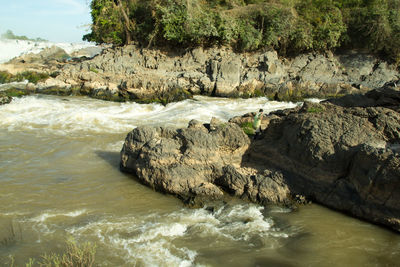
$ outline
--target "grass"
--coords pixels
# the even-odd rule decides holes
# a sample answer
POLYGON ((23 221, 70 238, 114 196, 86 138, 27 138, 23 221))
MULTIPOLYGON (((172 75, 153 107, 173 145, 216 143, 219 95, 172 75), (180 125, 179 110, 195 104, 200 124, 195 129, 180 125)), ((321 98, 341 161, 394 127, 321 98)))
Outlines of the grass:
POLYGON ((4 91, 4 92, 6 96, 13 97, 20 97, 25 95, 29 95, 29 92, 25 90, 15 89, 17 88, 13 88, 9 89, 4 91))
MULTIPOLYGON (((40 260, 30 258, 25 265, 27 267, 32 267, 36 266, 45 267, 90 267, 95 266, 96 245, 92 243, 88 242, 82 245, 78 245, 72 238, 67 240, 66 251, 62 254, 57 254, 55 253, 42 255, 40 260)), ((9 265, 11 267, 15 267, 15 258, 11 255, 9 265)))
POLYGON ((255 131, 253 127, 253 123, 251 122, 245 122, 240 125, 240 126, 245 133, 249 136, 253 136, 255 133, 255 131))
POLYGON ((39 81, 43 81, 50 77, 51 76, 46 73, 42 73, 30 71, 26 71, 18 73, 14 75, 6 71, 0 71, 0 84, 15 82, 20 82, 26 80, 30 82, 35 84, 39 82, 39 81))
POLYGON ((325 110, 321 107, 309 107, 307 110, 308 113, 320 113, 324 111, 325 110))
POLYGON ((95 67, 90 67, 89 71, 93 72, 97 74, 99 73, 98 69, 94 68, 95 67))

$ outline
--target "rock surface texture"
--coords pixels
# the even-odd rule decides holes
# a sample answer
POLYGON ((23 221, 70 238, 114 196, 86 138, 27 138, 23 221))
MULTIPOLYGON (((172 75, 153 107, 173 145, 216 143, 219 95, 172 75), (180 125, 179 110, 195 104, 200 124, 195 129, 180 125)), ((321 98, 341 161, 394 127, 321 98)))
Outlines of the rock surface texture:
POLYGON ((159 191, 173 194, 190 204, 200 205, 208 200, 218 200, 224 197, 223 189, 237 196, 244 197, 256 202, 267 203, 273 202, 280 203, 289 203, 290 197, 289 191, 283 180, 282 174, 278 172, 268 171, 261 173, 252 168, 241 168, 242 157, 249 148, 250 140, 237 124, 231 123, 224 123, 213 119, 210 124, 204 125, 195 121, 191 121, 187 129, 174 129, 147 127, 140 127, 133 130, 127 137, 121 153, 121 170, 134 173, 140 181, 159 191))
POLYGON ((139 180, 160 191, 174 194, 189 202, 207 199, 222 199, 224 192, 262 204, 273 203, 290 204, 301 196, 335 209, 372 222, 385 225, 400 232, 400 92, 393 87, 387 86, 353 98, 365 100, 362 105, 352 105, 348 97, 318 104, 305 102, 302 107, 275 112, 269 115, 267 127, 258 140, 250 140, 236 123, 225 123, 214 120, 207 126, 192 120, 187 129, 175 129, 140 127, 128 134, 121 153, 121 169, 135 174, 139 180))
MULTIPOLYGON (((292 58, 279 58, 275 51, 248 53, 237 53, 227 48, 199 48, 181 51, 164 51, 140 48, 134 45, 104 49, 102 53, 92 58, 83 58, 65 62, 61 60, 65 54, 59 49, 54 48, 46 50, 40 55, 29 55, 12 60, 9 64, 2 64, 10 71, 14 68, 20 69, 24 67, 31 69, 34 65, 40 71, 48 70, 59 75, 35 86, 38 92, 51 93, 54 88, 64 90, 63 94, 83 94, 98 98, 112 100, 152 100, 156 99, 177 100, 196 94, 219 96, 258 96, 263 95, 280 100, 287 100, 305 97, 325 97, 364 92, 381 86, 388 82, 395 82, 400 79, 400 75, 393 66, 370 55, 352 51, 341 54, 305 54, 292 58)), ((58 89, 54 93, 61 93, 58 89)))

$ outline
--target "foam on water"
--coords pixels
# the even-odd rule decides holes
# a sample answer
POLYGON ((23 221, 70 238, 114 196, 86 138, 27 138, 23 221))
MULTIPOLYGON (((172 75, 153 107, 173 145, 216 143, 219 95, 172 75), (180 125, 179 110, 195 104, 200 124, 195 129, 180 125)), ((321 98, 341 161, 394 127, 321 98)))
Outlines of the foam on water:
POLYGON ((42 223, 46 221, 47 219, 60 216, 69 217, 77 217, 88 212, 84 209, 80 210, 78 210, 67 212, 63 212, 59 211, 55 212, 48 211, 50 212, 45 212, 41 214, 38 216, 31 218, 30 221, 35 222, 40 222, 42 223))
MULTIPOLYGON (((275 227, 272 219, 263 216, 263 207, 251 204, 240 204, 232 206, 226 205, 213 212, 205 208, 201 209, 185 209, 167 214, 151 214, 140 217, 130 216, 122 218, 109 217, 82 225, 70 227, 66 230, 72 235, 78 237, 92 236, 97 238, 99 242, 113 248, 117 254, 124 258, 127 264, 150 266, 190 266, 197 265, 196 258, 200 250, 209 246, 218 245, 246 244, 250 248, 259 245, 260 240, 273 239, 286 239, 291 233, 286 233, 275 227), (200 246, 193 245, 196 241, 211 240, 200 246), (192 242, 185 243, 186 239, 192 242)), ((268 242, 270 246, 275 242, 268 242)))
POLYGON ((158 125, 176 127, 185 127, 192 118, 204 122, 209 122, 213 116, 225 121, 232 117, 263 108, 266 112, 295 106, 297 104, 269 101, 265 98, 261 98, 242 100, 235 100, 222 98, 198 97, 192 100, 187 100, 162 106, 158 104, 116 103, 80 97, 71 97, 67 99, 50 96, 28 96, 20 98, 14 98, 10 104, 0 106, 0 127, 6 128, 10 131, 30 130, 50 132, 63 135, 74 133, 122 133, 127 132, 140 125, 158 125))
POLYGON ((93 44, 87 43, 61 43, 45 42, 41 42, 22 40, 16 40, 0 39, 0 64, 8 61, 15 57, 22 56, 20 55, 31 53, 40 53, 43 49, 51 47, 54 45, 63 49, 69 54, 80 49, 94 46, 93 44))

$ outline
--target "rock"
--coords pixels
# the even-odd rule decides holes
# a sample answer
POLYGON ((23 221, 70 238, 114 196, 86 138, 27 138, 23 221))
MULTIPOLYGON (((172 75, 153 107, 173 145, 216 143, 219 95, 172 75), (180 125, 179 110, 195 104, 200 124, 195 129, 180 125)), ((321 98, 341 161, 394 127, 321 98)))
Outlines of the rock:
POLYGON ((218 73, 216 76, 216 87, 215 96, 228 96, 239 86, 240 82, 241 64, 240 57, 233 55, 233 58, 223 58, 221 62, 218 65, 218 73))
POLYGON ((122 47, 89 48, 71 56, 83 56, 79 59, 70 59, 63 49, 55 47, 43 50, 38 56, 31 54, 16 58, 6 64, 1 64, 0 69, 15 73, 27 70, 47 73, 58 80, 71 86, 64 85, 58 89, 70 91, 70 88, 86 88, 82 92, 97 90, 118 90, 111 99, 119 101, 132 100, 141 102, 158 101, 177 101, 175 97, 166 99, 165 95, 169 95, 177 91, 216 96, 240 97, 266 96, 272 99, 282 101, 300 101, 309 97, 327 98, 347 94, 363 93, 386 83, 399 80, 400 75, 394 66, 359 51, 349 51, 336 55, 331 53, 321 54, 303 54, 291 59, 287 58, 279 58, 276 51, 263 51, 239 54, 226 47, 196 48, 192 50, 183 50, 169 51, 141 48, 134 45, 129 45, 122 47), (101 53, 97 54, 102 49, 101 53))
POLYGON ((336 105, 344 107, 375 107, 379 106, 388 107, 394 109, 398 108, 398 104, 400 100, 399 92, 400 88, 399 88, 386 85, 382 87, 368 92, 364 94, 360 94, 348 95, 338 98, 329 99, 326 101, 336 105))
POLYGON ((370 99, 365 107, 342 107, 333 105, 329 102, 318 104, 305 102, 303 107, 294 109, 284 113, 275 113, 279 117, 271 121, 260 140, 256 140, 250 147, 244 164, 270 166, 278 169, 284 173, 284 180, 287 184, 292 194, 301 194, 312 200, 327 206, 373 222, 386 225, 400 232, 400 205, 399 198, 400 156, 396 149, 396 144, 400 144, 400 116, 398 107, 400 103, 400 91, 393 91, 389 88, 382 88, 371 92, 365 97, 370 99), (391 109, 379 106, 388 102, 392 105, 396 104, 397 108, 391 109), (372 99, 371 95, 382 95, 384 101, 380 98, 372 99))
MULTIPOLYGON (((361 97, 357 95, 350 99, 346 98, 346 107, 335 105, 330 101, 319 103, 306 102, 300 107, 274 112, 267 117, 269 122, 259 139, 251 141, 236 123, 251 120, 254 114, 250 113, 226 123, 213 118, 209 124, 202 124, 194 119, 186 129, 171 129, 160 127, 138 127, 128 134, 121 152, 121 170, 134 173, 140 181, 159 191, 176 195, 187 203, 194 205, 200 205, 210 200, 224 199, 225 192, 237 197, 265 205, 275 203, 290 206, 296 202, 305 203, 311 200, 362 219, 387 226, 400 232, 400 92, 387 86, 363 95, 369 101, 364 101, 362 106, 352 105, 361 97)), ((343 102, 338 98, 338 104, 343 102)))
POLYGON ((54 61, 63 61, 69 58, 70 57, 66 52, 65 50, 56 46, 53 46, 48 48, 44 48, 41 52, 36 54, 34 53, 30 53, 14 59, 11 60, 7 63, 13 63, 34 64, 49 64, 54 61))
POLYGON ((291 60, 279 59, 275 51, 259 52, 248 54, 237 54, 226 48, 198 48, 191 50, 172 53, 154 49, 142 49, 129 44, 129 46, 105 49, 102 53, 89 60, 68 64, 62 67, 62 73, 56 78, 65 81, 75 81, 74 84, 81 84, 90 81, 99 88, 108 88, 107 84, 111 83, 119 85, 123 80, 125 85, 120 88, 132 95, 129 99, 157 99, 167 91, 172 91, 177 88, 196 94, 223 96, 257 96, 266 95, 277 100, 296 101, 305 97, 325 97, 351 93, 359 93, 368 90, 385 81, 388 82, 399 78, 399 74, 395 71, 393 67, 383 63, 378 63, 377 59, 369 55, 348 54, 344 55, 300 55, 291 60))
POLYGON ((188 128, 176 130, 167 128, 139 127, 128 134, 121 152, 121 170, 133 173, 144 183, 159 191, 176 195, 188 203, 197 205, 210 200, 217 200, 225 197, 222 188, 235 195, 254 201, 259 199, 264 203, 289 203, 290 193, 282 179, 282 175, 274 172, 252 175, 243 170, 239 173, 242 156, 249 146, 250 141, 246 134, 234 123, 226 123, 213 119, 209 124, 204 126, 197 121, 190 121, 188 128))

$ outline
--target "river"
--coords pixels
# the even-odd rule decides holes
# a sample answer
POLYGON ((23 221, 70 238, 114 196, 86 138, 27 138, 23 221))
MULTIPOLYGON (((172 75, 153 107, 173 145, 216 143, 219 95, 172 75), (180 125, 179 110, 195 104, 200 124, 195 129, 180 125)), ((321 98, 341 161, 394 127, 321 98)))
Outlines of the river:
POLYGON ((189 209, 173 196, 157 193, 137 182, 134 176, 119 172, 119 153, 126 135, 132 129, 141 125, 165 125, 183 128, 192 118, 208 123, 213 116, 223 120, 262 108, 267 111, 296 106, 290 103, 270 102, 263 98, 245 100, 201 97, 163 106, 155 104, 117 103, 103 101, 82 97, 63 97, 35 95, 15 99, 11 104, 0 106, 0 266, 8 266, 12 255, 15 259, 15 266, 23 266, 31 258, 39 259, 45 253, 63 253, 67 239, 72 238, 79 243, 92 242, 97 246, 96 263, 100 266, 397 266, 400 261, 400 236, 386 229, 349 217, 314 204, 306 206, 294 211, 273 206, 264 207, 236 200, 216 208, 189 209))

